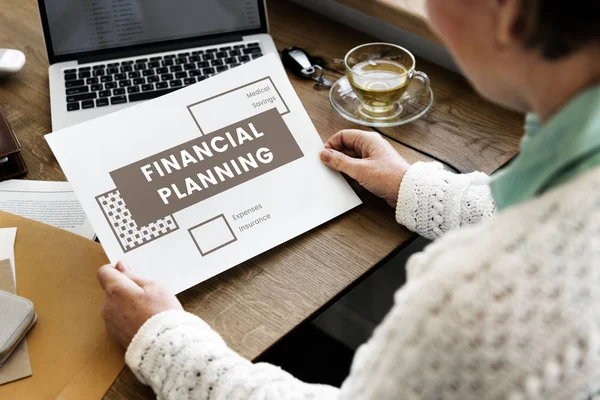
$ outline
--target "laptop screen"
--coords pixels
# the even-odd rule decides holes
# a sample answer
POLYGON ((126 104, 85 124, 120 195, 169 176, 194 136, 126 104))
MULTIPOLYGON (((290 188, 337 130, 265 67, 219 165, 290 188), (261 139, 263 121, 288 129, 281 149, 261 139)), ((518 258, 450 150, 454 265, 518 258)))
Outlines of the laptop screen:
POLYGON ((257 29, 261 27, 259 0, 77 0, 45 0, 45 8, 48 26, 53 52, 57 56, 174 40, 257 29))

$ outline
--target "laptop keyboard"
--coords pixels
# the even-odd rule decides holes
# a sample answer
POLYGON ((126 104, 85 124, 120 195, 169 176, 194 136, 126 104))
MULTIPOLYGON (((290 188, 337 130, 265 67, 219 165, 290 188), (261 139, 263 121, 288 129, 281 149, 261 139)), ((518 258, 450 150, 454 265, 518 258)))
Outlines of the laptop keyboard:
POLYGON ((87 66, 64 70, 67 110, 72 111, 152 99, 196 83, 262 56, 262 52, 259 43, 249 43, 161 56, 87 66))

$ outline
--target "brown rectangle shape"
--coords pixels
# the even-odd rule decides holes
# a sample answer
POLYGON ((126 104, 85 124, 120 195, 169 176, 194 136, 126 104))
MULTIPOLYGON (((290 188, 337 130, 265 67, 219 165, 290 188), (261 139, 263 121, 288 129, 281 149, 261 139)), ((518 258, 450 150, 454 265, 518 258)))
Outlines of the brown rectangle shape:
POLYGON ((139 161, 114 171, 110 174, 137 225, 143 226, 186 208, 303 157, 302 152, 282 117, 275 108, 267 111, 139 161), (211 150, 212 156, 200 160, 194 146, 211 150), (171 167, 171 174, 166 174, 167 169, 162 160, 177 161, 180 169, 171 167), (200 173, 212 177, 216 184, 207 183, 196 176, 200 173), (188 193, 186 183, 190 180, 202 190, 195 190, 193 184, 191 193, 188 193), (184 155, 186 151, 197 163, 190 162, 186 155, 187 165, 184 168, 184 155), (242 136, 252 140, 238 141, 238 127, 243 130, 242 136), (216 167, 229 172, 229 177, 213 169, 216 167), (246 160, 254 160, 253 165, 241 162, 240 157, 246 160), (269 152, 272 156, 271 162, 261 162, 268 158, 269 152), (215 148, 223 149, 227 145, 225 152, 217 152, 215 148), (159 190, 163 193, 168 204, 161 197, 159 190), (167 198, 165 190, 172 192, 167 198), (159 168, 164 175, 160 176, 159 168), (216 147, 210 144, 216 142, 216 147), (147 173, 142 172, 142 166, 147 173), (228 139, 227 133, 232 139, 228 139))

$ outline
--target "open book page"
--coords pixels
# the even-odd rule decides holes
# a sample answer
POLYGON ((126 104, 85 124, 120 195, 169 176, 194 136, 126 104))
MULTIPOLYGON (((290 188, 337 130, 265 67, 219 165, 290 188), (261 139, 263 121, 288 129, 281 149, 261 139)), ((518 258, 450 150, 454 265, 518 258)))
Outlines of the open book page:
POLYGON ((94 239, 94 231, 70 184, 66 182, 58 182, 15 180, 0 182, 0 210, 60 228, 90 239, 94 239))

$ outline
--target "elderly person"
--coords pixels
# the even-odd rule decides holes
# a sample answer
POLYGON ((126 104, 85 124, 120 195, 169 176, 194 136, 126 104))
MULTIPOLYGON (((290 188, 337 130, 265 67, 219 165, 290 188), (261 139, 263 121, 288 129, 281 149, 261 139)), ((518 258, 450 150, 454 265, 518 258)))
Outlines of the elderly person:
POLYGON ((103 312, 108 329, 127 350, 126 361, 138 378, 163 399, 508 399, 591 399, 600 391, 600 1, 594 0, 428 0, 430 20, 480 94, 504 106, 529 113, 520 155, 505 169, 491 179, 481 173, 453 175, 434 162, 409 165, 377 134, 358 131, 342 131, 331 138, 320 156, 327 165, 347 174, 395 208, 398 222, 436 242, 408 262, 408 283, 395 294, 395 305, 369 341, 357 351, 350 375, 340 388, 303 383, 273 365, 252 363, 233 352, 203 320, 183 311, 178 301, 158 286, 135 277, 121 265, 101 268, 99 278, 107 293, 103 312))

